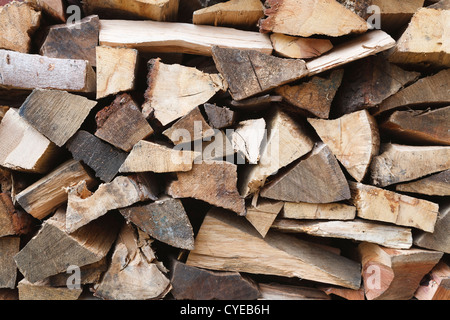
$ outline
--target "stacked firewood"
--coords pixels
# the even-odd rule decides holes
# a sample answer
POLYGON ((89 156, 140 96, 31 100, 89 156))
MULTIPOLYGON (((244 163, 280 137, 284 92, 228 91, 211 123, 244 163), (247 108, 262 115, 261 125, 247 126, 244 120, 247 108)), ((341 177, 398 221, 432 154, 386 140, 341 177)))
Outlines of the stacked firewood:
POLYGON ((134 300, 161 299, 192 300, 227 299, 255 299, 444 300, 450 297, 449 237, 450 221, 450 1, 334 0, 174 0, 140 1, 0 0, 0 299, 43 300, 81 299, 134 300))

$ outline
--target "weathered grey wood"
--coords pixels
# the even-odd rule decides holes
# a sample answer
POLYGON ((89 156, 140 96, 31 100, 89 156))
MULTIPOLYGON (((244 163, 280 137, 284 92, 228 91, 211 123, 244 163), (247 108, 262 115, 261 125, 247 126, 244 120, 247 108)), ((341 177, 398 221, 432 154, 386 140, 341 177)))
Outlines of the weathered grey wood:
POLYGON ((0 237, 0 266, 1 264, 0 273, 0 288, 7 288, 14 289, 16 285, 17 273, 17 267, 14 260, 14 256, 19 252, 20 248, 20 237, 16 236, 7 236, 5 237, 0 237))
POLYGON ((398 184, 396 186, 396 191, 406 192, 436 196, 450 196, 450 169, 426 177, 418 180, 406 183, 398 184))

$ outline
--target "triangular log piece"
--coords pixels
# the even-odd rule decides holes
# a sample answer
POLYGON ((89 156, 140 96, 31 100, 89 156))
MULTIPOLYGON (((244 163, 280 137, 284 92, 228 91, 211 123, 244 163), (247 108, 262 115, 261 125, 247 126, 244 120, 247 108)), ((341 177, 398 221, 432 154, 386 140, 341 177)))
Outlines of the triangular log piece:
POLYGON ((245 217, 255 228, 264 238, 275 220, 283 208, 284 203, 280 201, 274 201, 266 199, 259 199, 256 205, 247 206, 247 211, 245 217))
POLYGON ((310 38, 306 38, 290 36, 284 34, 278 33, 272 33, 270 37, 275 52, 279 55, 286 58, 302 59, 306 59, 315 58, 332 49, 333 45, 329 39, 310 38))
POLYGON ((214 104, 206 103, 204 105, 204 109, 207 116, 207 120, 210 126, 215 129, 222 129, 233 125, 236 121, 237 113, 234 111, 226 107, 221 107, 214 104))
POLYGON ((250 164, 257 164, 260 158, 261 145, 266 134, 266 124, 264 118, 257 119, 251 119, 242 121, 238 123, 234 130, 232 134, 232 144, 235 151, 246 158, 250 164))
POLYGON ((434 196, 450 196, 450 169, 444 171, 422 178, 418 180, 406 183, 396 185, 396 191, 429 195, 434 196))

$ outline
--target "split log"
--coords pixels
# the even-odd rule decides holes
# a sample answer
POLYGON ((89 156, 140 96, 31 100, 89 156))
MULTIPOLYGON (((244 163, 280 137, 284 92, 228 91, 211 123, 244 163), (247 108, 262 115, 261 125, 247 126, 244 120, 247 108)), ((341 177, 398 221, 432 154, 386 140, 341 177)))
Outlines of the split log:
POLYGON ((157 261, 155 254, 151 246, 151 240, 143 233, 135 230, 133 226, 128 224, 123 224, 113 251, 110 265, 99 284, 95 289, 94 295, 103 299, 110 300, 137 300, 162 299, 171 289, 170 281, 165 274, 167 271, 161 263, 157 261))
POLYGON ((31 48, 31 37, 35 31, 39 28, 41 21, 41 12, 33 6, 27 3, 23 3, 16 1, 0 7, 0 48, 24 53, 28 53, 31 48))
POLYGON ((29 282, 25 279, 22 279, 17 286, 19 293, 19 300, 40 300, 38 301, 47 300, 45 301, 60 300, 62 301, 67 300, 77 300, 80 296, 83 290, 82 288, 68 288, 67 286, 57 287, 47 285, 45 281, 41 281, 34 284, 29 282))
POLYGON ((335 157, 328 146, 322 143, 318 143, 306 158, 297 163, 286 172, 277 177, 262 189, 260 195, 266 198, 291 202, 326 203, 336 202, 350 198, 350 190, 346 179, 335 157))
POLYGON ((317 58, 308 61, 306 65, 309 71, 309 76, 314 75, 343 65, 387 50, 395 46, 395 40, 388 34, 380 30, 374 30, 344 42, 344 43, 337 45, 330 51, 317 58))
POLYGON ((99 99, 125 91, 132 91, 135 86, 135 76, 137 68, 138 56, 138 50, 127 48, 114 48, 103 46, 98 46, 96 49, 97 93, 96 98, 99 99))
POLYGON ((306 59, 315 58, 332 49, 333 45, 329 39, 309 38, 305 38, 290 36, 284 34, 278 33, 274 33, 270 35, 271 41, 275 52, 282 57, 298 59, 306 59))
POLYGON ((415 245, 424 248, 439 251, 446 253, 450 253, 450 240, 448 235, 450 228, 450 203, 439 206, 439 214, 435 226, 433 233, 429 233, 420 231, 415 234, 413 241, 415 245))
POLYGON ((35 4, 38 8, 51 17, 57 21, 62 22, 66 22, 65 2, 62 0, 25 0, 25 2, 27 2, 35 4))
POLYGON ((94 68, 96 65, 96 49, 98 42, 100 23, 99 17, 96 15, 91 15, 73 23, 56 25, 51 26, 45 40, 40 49, 40 54, 51 58, 72 59, 87 60, 94 68))
POLYGON ((116 175, 127 157, 128 154, 113 147, 112 146, 86 131, 80 130, 69 140, 66 146, 75 160, 82 161, 95 172, 95 176, 99 178, 104 182, 110 182, 116 175))
POLYGON ((402 226, 412 227, 423 230, 427 232, 433 232, 438 214, 439 206, 432 202, 396 193, 395 192, 359 183, 350 182, 350 186, 352 193, 352 201, 357 209, 357 216, 364 219, 380 221, 391 223, 402 226))
POLYGON ((377 186, 383 187, 401 182, 410 181, 434 173, 450 169, 450 146, 410 146, 394 144, 385 144, 381 149, 382 153, 378 156, 374 157, 370 167, 372 183, 377 186))
POLYGON ((257 164, 260 158, 260 151, 264 138, 266 134, 266 124, 264 118, 260 118, 258 119, 251 119, 239 122, 236 127, 232 134, 232 140, 231 140, 234 150, 238 153, 242 155, 247 159, 250 164, 257 164))
POLYGON ((409 86, 401 90, 382 102, 378 107, 374 108, 372 114, 374 115, 378 115, 384 112, 400 108, 413 107, 418 107, 422 106, 429 107, 437 105, 446 105, 450 104, 450 69, 445 69, 435 74, 422 78, 409 86))
POLYGON ((325 35, 335 37, 342 36, 353 33, 365 33, 368 29, 368 24, 360 17, 340 4, 333 0, 286 0, 282 1, 276 0, 267 0, 264 12, 267 18, 260 22, 260 32, 270 32, 281 33, 290 35, 308 37, 314 35, 325 35))
POLYGON ((375 55, 352 63, 346 70, 340 87, 334 100, 333 111, 339 116, 361 110, 375 107, 404 87, 412 83, 418 79, 420 75, 418 72, 408 71, 404 70, 388 61, 383 55, 375 55))
POLYGON ((447 32, 449 25, 450 6, 445 8, 441 7, 435 8, 420 8, 413 16, 406 30, 398 40, 396 45, 389 58, 391 62, 399 64, 411 65, 421 65, 425 67, 429 67, 446 68, 450 67, 450 51, 449 47, 450 43, 447 32), (434 26, 431 28, 427 28, 423 26, 434 26))
POLYGON ((383 248, 375 244, 365 243, 361 243, 358 248, 362 263, 362 274, 364 285, 365 295, 368 300, 408 300, 412 298, 422 279, 439 261, 443 254, 442 252, 414 249, 402 250, 383 248))
POLYGON ((228 84, 229 91, 234 100, 242 100, 253 96, 257 94, 266 92, 279 86, 299 79, 306 76, 308 73, 304 60, 289 59, 281 58, 266 54, 253 50, 248 50, 232 49, 215 46, 212 50, 212 55, 217 68, 226 80, 228 84))
POLYGON ((431 271, 427 278, 426 283, 420 285, 416 292, 415 291, 414 297, 419 300, 450 300, 450 266, 443 261, 440 261, 431 271))
POLYGON ((420 110, 396 111, 385 121, 380 125, 380 129, 384 130, 388 133, 396 137, 418 143, 437 145, 450 145, 450 132, 448 126, 446 123, 450 117, 450 106, 433 110, 420 110))
POLYGON ((239 101, 233 100, 230 101, 230 105, 237 111, 241 110, 242 111, 253 111, 258 112, 256 111, 264 110, 268 108, 275 103, 282 102, 282 97, 277 95, 277 96, 266 94, 264 95, 258 96, 239 101))
POLYGON ((17 110, 12 108, 8 110, 0 124, 0 139, 2 142, 0 145, 0 164, 2 167, 9 168, 13 170, 40 173, 46 173, 52 167, 55 162, 57 157, 60 153, 58 147, 33 127, 20 116, 17 110), (22 156, 26 153, 26 157, 22 156))
POLYGON ((19 115, 22 117, 31 125, 59 147, 63 146, 77 131, 81 126, 94 106, 98 103, 81 96, 58 90, 51 90, 35 89, 27 98, 19 110, 19 115))
POLYGON ((267 115, 266 121, 267 133, 266 141, 263 145, 260 151, 260 160, 258 164, 245 167, 240 175, 239 186, 240 194, 245 197, 255 193, 264 185, 267 178, 272 175, 278 172, 278 170, 288 165, 302 156, 308 153, 313 147, 314 143, 310 137, 304 125, 293 120, 289 115, 277 108, 276 108, 267 115))
POLYGON ((353 220, 356 215, 356 208, 352 206, 341 203, 337 203, 319 204, 299 202, 298 203, 290 202, 286 202, 280 215, 281 218, 292 219, 303 219, 326 220, 353 220))
POLYGON ((194 158, 194 152, 192 151, 177 150, 152 142, 142 140, 135 145, 121 166, 118 172, 145 172, 149 171, 157 173, 177 172, 184 171, 189 171, 192 169, 194 158))
POLYGON ((225 2, 216 4, 194 11, 192 18, 193 23, 197 25, 206 25, 223 26, 248 29, 255 29, 260 19, 264 17, 262 1, 256 0, 230 0, 225 2))
POLYGON ((380 147, 380 138, 378 130, 378 126, 375 118, 371 116, 367 110, 364 110, 345 115, 335 120, 312 119, 311 117, 308 121, 314 128, 321 139, 330 149, 339 161, 353 178, 358 181, 362 181, 365 177, 374 156, 378 155, 380 147))
POLYGON ((57 208, 66 202, 68 197, 64 189, 81 181, 86 181, 89 187, 93 187, 97 184, 95 180, 79 161, 69 160, 59 166, 51 172, 34 183, 16 195, 16 200, 22 207, 27 212, 37 219, 43 219, 53 212, 57 208))
POLYGON ((192 266, 214 270, 233 271, 257 274, 275 275, 287 277, 299 277, 304 279, 333 284, 349 288, 358 289, 360 285, 360 267, 358 263, 321 248, 313 244, 302 241, 294 237, 274 231, 269 231, 263 240, 259 234, 243 217, 234 216, 214 207, 207 214, 196 237, 195 248, 189 255, 186 264, 192 266))
POLYGON ((232 145, 231 136, 230 132, 224 132, 224 130, 219 130, 215 129, 214 132, 215 132, 214 136, 204 139, 201 145, 197 144, 199 142, 194 142, 194 150, 195 156, 194 163, 198 163, 203 160, 203 161, 212 160, 225 160, 236 164, 240 164, 239 157, 237 163, 235 160, 235 153, 234 149, 232 145))
POLYGON ((315 76, 308 81, 293 85, 286 85, 275 88, 275 92, 279 95, 282 96, 284 100, 295 107, 296 107, 293 111, 295 112, 299 109, 315 116, 326 119, 329 117, 332 101, 341 83, 344 72, 342 69, 332 71, 327 77, 315 76))
POLYGON ((20 242, 20 237, 16 236, 8 236, 6 237, 0 237, 0 265, 2 266, 0 270, 0 288, 7 288, 14 289, 16 286, 17 271, 17 267, 14 260, 14 256, 19 252, 20 242))
POLYGON ((171 65, 162 63, 159 59, 151 59, 148 63, 149 72, 147 77, 148 87, 145 93, 145 102, 142 107, 143 114, 147 117, 154 111, 154 117, 164 126, 188 113, 197 106, 206 102, 220 90, 226 91, 226 84, 220 74, 207 74, 200 71, 195 68, 183 66, 178 64, 171 65))
POLYGON ((83 60, 63 59, 51 58, 42 56, 35 54, 28 54, 5 50, 0 50, 0 69, 2 69, 2 76, 0 79, 0 88, 24 90, 32 90, 36 88, 65 90, 72 92, 94 92, 96 87, 96 76, 94 71, 88 61, 83 60))
POLYGON ((396 191, 423 194, 427 195, 446 196, 450 196, 450 169, 449 169, 412 182, 400 184, 396 184, 396 191))
POLYGON ((268 199, 260 199, 255 205, 247 206, 247 211, 245 217, 255 228, 261 235, 263 237, 265 237, 270 228, 284 206, 283 202, 267 200, 268 199))
POLYGON ((58 210, 55 215, 44 222, 40 230, 14 258, 19 270, 29 282, 34 283, 43 280, 48 277, 62 272, 66 272, 68 267, 74 265, 79 267, 99 261, 106 256, 116 238, 119 226, 119 221, 115 215, 105 215, 73 233, 69 235, 65 229, 65 214, 63 210, 58 210))
POLYGON ((214 131, 205 120, 201 112, 199 107, 195 107, 188 113, 178 120, 172 125, 167 129, 163 131, 163 135, 167 137, 176 145, 193 141, 199 140, 206 140, 214 135, 214 131))
POLYGON ((220 272, 202 269, 187 265, 176 260, 171 270, 172 275, 171 280, 172 287, 171 294, 178 300, 254 300, 258 298, 259 294, 258 286, 248 278, 243 276, 237 272, 220 272))
POLYGON ((333 295, 344 298, 344 299, 349 300, 365 300, 364 290, 365 289, 361 288, 357 290, 349 289, 333 286, 329 286, 331 287, 321 287, 320 289, 328 295, 333 295))
POLYGON ((139 204, 124 208, 119 210, 122 215, 129 221, 135 225, 141 230, 155 239, 170 245, 174 247, 189 250, 194 250, 194 233, 190 222, 182 203, 179 199, 174 199, 166 197, 158 199, 154 202, 147 204, 139 204))
POLYGON ((233 48, 255 50, 270 54, 272 51, 272 47, 269 37, 258 32, 238 30, 233 28, 218 27, 202 25, 195 25, 188 23, 172 23, 168 24, 159 22, 148 21, 101 20, 101 25, 99 41, 100 45, 116 47, 131 47, 146 52, 175 52, 199 55, 211 56, 211 50, 213 46, 218 45, 228 48, 233 48))
POLYGON ((125 17, 131 19, 147 19, 159 21, 173 21, 176 17, 178 12, 179 0, 146 1, 134 0, 129 1, 107 0, 101 2, 93 0, 85 0, 83 3, 83 11, 87 14, 92 14, 97 13, 102 17, 125 17))
POLYGON ((244 199, 240 196, 236 186, 237 182, 237 165, 224 161, 215 161, 205 161, 199 164, 194 164, 191 171, 185 172, 177 172, 177 180, 170 183, 168 190, 168 194, 175 198, 192 198, 204 201, 215 206, 228 209, 240 215, 245 215, 245 204, 244 199))
POLYGON ((125 93, 117 96, 110 106, 104 108, 97 113, 95 117, 97 129, 94 135, 103 140, 124 151, 129 152, 135 144, 153 134, 153 129, 143 115, 140 109, 130 95, 125 93))
POLYGON ((204 108, 207 118, 208 123, 212 128, 217 129, 222 129, 233 125, 236 120, 237 114, 232 110, 226 107, 220 107, 214 104, 204 103, 204 108))
POLYGON ((104 215, 109 211, 129 206, 141 201, 145 201, 150 199, 155 200, 157 196, 153 194, 152 186, 149 183, 150 179, 135 177, 118 176, 112 182, 101 184, 95 192, 89 191, 86 181, 81 181, 77 184, 66 188, 68 196, 66 215, 66 231, 71 233, 92 221, 104 215))
POLYGON ((367 221, 360 219, 349 221, 305 221, 286 219, 275 220, 272 226, 273 229, 283 232, 296 233, 305 233, 309 235, 321 237, 345 239, 350 239, 356 241, 375 243, 388 248, 404 249, 408 249, 412 246, 413 240, 411 229, 402 227, 386 225, 367 221))
POLYGON ((318 300, 330 300, 330 298, 320 290, 315 288, 307 287, 303 287, 273 283, 265 284, 267 283, 259 283, 258 285, 260 292, 260 296, 258 300, 318 300))
POLYGON ((33 223, 31 216, 27 214, 21 210, 15 208, 12 200, 10 195, 5 193, 0 193, 0 237, 16 235, 28 234, 31 230, 33 223))

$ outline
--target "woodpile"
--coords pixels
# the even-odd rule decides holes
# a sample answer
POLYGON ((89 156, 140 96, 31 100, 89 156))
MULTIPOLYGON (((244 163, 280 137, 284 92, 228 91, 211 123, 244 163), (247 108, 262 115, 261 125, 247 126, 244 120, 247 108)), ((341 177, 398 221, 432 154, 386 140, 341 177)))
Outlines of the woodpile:
POLYGON ((0 299, 41 300, 105 299, 110 300, 450 300, 450 36, 450 1, 326 0, 189 0, 129 1, 0 0, 0 299))

